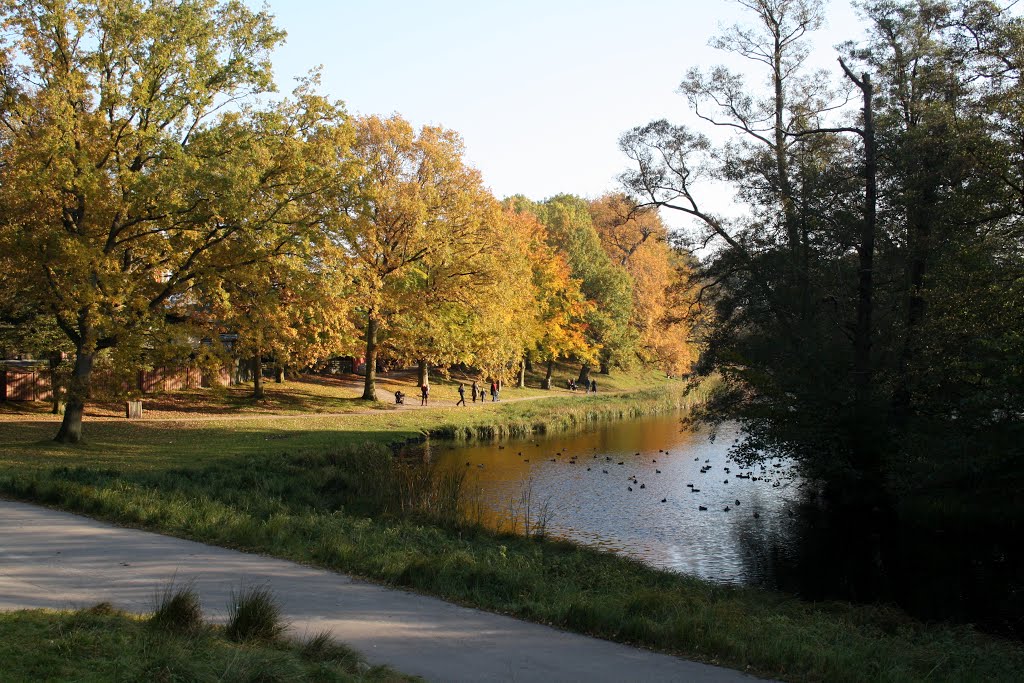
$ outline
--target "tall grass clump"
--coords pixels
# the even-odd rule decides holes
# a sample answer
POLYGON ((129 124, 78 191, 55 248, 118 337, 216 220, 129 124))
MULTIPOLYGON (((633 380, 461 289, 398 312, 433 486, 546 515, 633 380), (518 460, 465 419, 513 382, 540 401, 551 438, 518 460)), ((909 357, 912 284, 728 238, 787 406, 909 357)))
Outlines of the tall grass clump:
POLYGON ((261 585, 252 587, 242 587, 238 591, 232 590, 228 606, 228 621, 225 634, 232 640, 239 642, 258 640, 263 641, 271 641, 277 639, 285 630, 287 625, 283 620, 279 601, 267 585, 261 585))
POLYGON ((350 647, 336 641, 328 631, 320 631, 301 644, 300 655, 309 662, 329 662, 342 664, 349 669, 363 668, 367 666, 359 653, 350 647))
POLYGON ((150 627, 165 632, 183 634, 194 633, 199 631, 203 626, 203 620, 201 604, 199 595, 191 581, 179 586, 172 580, 162 590, 158 591, 154 598, 154 610, 149 620, 150 627))

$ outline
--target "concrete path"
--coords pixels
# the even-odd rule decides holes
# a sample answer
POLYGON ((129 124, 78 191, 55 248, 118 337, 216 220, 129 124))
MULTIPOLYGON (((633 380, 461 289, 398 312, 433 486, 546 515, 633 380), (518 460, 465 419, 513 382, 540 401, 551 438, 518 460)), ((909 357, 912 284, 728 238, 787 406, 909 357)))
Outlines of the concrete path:
POLYGON ((432 681, 682 681, 707 682, 755 680, 736 671, 696 663, 459 606, 416 594, 390 589, 342 575, 281 560, 224 549, 142 531, 121 528, 87 518, 25 504, 0 500, 0 609, 42 608, 75 609, 106 601, 128 611, 151 612, 155 594, 173 578, 179 582, 194 580, 209 619, 223 619, 230 591, 242 585, 266 584, 277 594, 297 636, 328 630, 339 640, 359 649, 372 664, 382 663, 432 681))

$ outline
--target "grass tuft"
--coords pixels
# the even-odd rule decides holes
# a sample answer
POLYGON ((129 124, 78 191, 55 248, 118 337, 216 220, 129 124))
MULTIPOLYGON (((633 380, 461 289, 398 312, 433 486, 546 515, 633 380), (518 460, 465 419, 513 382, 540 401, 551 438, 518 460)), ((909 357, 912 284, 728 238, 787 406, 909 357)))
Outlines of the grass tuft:
POLYGON ((361 655, 353 649, 341 643, 337 642, 329 632, 323 631, 314 635, 303 643, 300 650, 301 656, 311 662, 321 663, 330 662, 340 664, 349 669, 355 669, 362 668, 365 663, 361 655))
POLYGON ((228 622, 226 628, 226 635, 235 642, 254 641, 271 641, 277 639, 288 626, 282 619, 279 601, 267 585, 260 585, 247 588, 243 586, 239 591, 232 591, 228 606, 228 622))
POLYGON ((180 587, 171 580, 155 597, 154 611, 149 620, 150 626, 160 631, 183 634, 194 633, 201 629, 203 625, 203 619, 200 598, 191 581, 180 587))

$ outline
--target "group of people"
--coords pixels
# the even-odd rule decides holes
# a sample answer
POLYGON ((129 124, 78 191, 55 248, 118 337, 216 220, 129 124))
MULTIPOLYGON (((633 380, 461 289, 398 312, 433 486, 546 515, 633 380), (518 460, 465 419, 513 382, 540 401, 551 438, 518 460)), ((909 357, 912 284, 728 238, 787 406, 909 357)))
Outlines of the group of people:
MULTIPOLYGON (((471 384, 471 391, 472 401, 476 404, 478 397, 482 404, 485 400, 485 387, 479 387, 475 379, 471 384)), ((492 402, 500 401, 500 385, 497 381, 491 380, 489 390, 492 402)), ((467 405, 465 399, 465 384, 460 382, 458 389, 460 398, 456 405, 467 405)))
MULTIPOLYGON (((597 393, 597 385, 596 380, 590 380, 589 382, 585 381, 582 384, 586 393, 597 393)), ((577 381, 571 378, 567 380, 567 388, 572 391, 576 391, 579 387, 577 381)))
MULTIPOLYGON (((481 388, 475 380, 471 383, 471 396, 474 403, 479 399, 482 404, 486 399, 486 386, 481 388)), ((500 383, 492 380, 489 387, 489 391, 492 403, 500 401, 500 383)), ((425 383, 420 386, 421 398, 421 406, 429 406, 429 386, 425 383)), ((457 389, 460 398, 455 405, 466 405, 465 392, 465 383, 460 383, 457 389)), ((595 379, 588 382, 582 382, 586 393, 597 392, 597 384, 595 379)), ((395 392, 395 404, 404 405, 405 394, 399 390, 395 392)), ((570 378, 567 382, 567 388, 575 392, 578 388, 577 382, 570 378)))

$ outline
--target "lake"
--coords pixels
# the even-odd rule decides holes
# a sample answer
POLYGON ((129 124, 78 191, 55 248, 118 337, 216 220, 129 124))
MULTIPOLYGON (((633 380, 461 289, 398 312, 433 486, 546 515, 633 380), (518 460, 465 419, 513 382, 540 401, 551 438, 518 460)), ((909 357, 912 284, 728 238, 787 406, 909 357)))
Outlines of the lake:
POLYGON ((593 431, 480 444, 460 445, 437 441, 424 445, 428 457, 441 467, 460 467, 467 472, 466 494, 484 523, 493 528, 522 528, 528 506, 534 524, 539 516, 547 516, 546 531, 551 536, 634 557, 655 566, 719 582, 774 586, 776 561, 791 550, 793 518, 800 482, 786 474, 786 463, 777 460, 749 469, 740 468, 728 459, 728 449, 737 436, 736 427, 723 427, 711 443, 708 433, 683 432, 677 414, 632 421, 613 422, 593 431))

